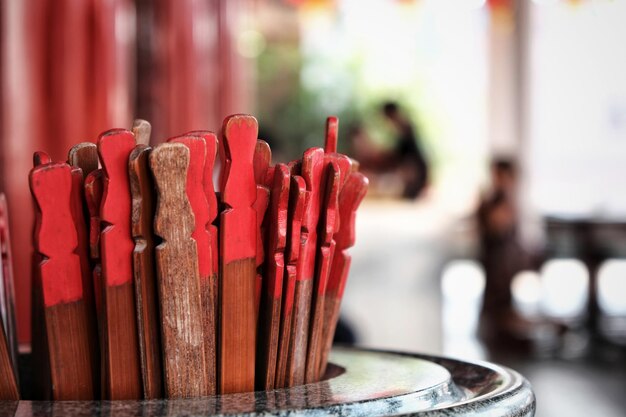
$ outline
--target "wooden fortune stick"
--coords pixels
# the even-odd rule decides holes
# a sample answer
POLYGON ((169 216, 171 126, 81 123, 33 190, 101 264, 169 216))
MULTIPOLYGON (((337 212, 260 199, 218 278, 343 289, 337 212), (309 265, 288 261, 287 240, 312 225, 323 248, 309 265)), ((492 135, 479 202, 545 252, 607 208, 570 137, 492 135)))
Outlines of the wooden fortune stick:
POLYGON ((156 202, 154 187, 149 166, 149 157, 151 150, 150 146, 139 144, 131 153, 129 159, 129 175, 132 200, 132 213, 131 217, 132 233, 135 244, 133 252, 133 265, 136 308, 143 387, 143 395, 145 399, 153 399, 162 398, 162 378, 160 332, 156 275, 154 259, 155 239, 153 231, 153 224, 156 202))
MULTIPOLYGON (((88 222, 85 215, 87 208, 84 203, 84 182, 83 172, 79 165, 85 166, 88 170, 93 168, 97 169, 98 159, 96 144, 89 143, 88 146, 76 146, 71 149, 68 156, 68 163, 72 165, 71 172, 72 178, 71 207, 72 215, 77 235, 77 246, 75 252, 79 258, 81 270, 83 297, 88 313, 88 322, 89 340, 98 341, 96 305, 95 306, 93 276, 89 260, 89 245, 88 222)), ((100 366, 100 349, 96 343, 92 357, 92 371, 94 376, 98 375, 100 366)))
POLYGON ((101 397, 106 398, 107 378, 108 361, 105 348, 106 336, 105 316, 103 306, 103 297, 104 285, 102 277, 102 270, 100 258, 100 240, 101 230, 100 209, 103 191, 104 174, 102 169, 96 169, 86 176, 84 183, 85 200, 89 214, 89 253, 92 265, 92 269, 94 297, 98 327, 100 347, 100 375, 101 397))
POLYGON ((320 234, 318 254, 316 258, 316 271, 309 339, 306 369, 306 382, 316 382, 319 378, 319 360, 321 356, 321 341, 323 329, 324 300, 331 264, 335 249, 334 235, 338 229, 339 225, 338 199, 340 184, 340 174, 338 164, 332 162, 327 166, 325 176, 324 201, 319 230, 320 234))
POLYGON ((335 235, 336 246, 324 301, 324 324, 322 338, 323 349, 320 361, 320 377, 325 374, 329 355, 332 345, 340 310, 340 306, 348 275, 351 259, 348 249, 355 244, 355 233, 356 211, 367 193, 368 179, 362 174, 357 172, 349 175, 339 195, 339 208, 340 226, 338 231, 335 235))
POLYGON ((204 193, 208 206, 208 216, 206 225, 206 229, 209 237, 209 267, 207 283, 203 284, 201 288, 202 294, 202 302, 203 308, 212 308, 213 312, 213 325, 207 324, 213 331, 209 330, 208 337, 212 337, 214 349, 213 353, 207 348, 208 355, 205 359, 208 367, 209 383, 209 389, 210 393, 217 393, 217 319, 219 312, 218 308, 219 292, 218 282, 219 262, 219 250, 218 229, 215 224, 218 214, 218 203, 213 180, 213 175, 218 147, 218 142, 217 137, 213 132, 207 131, 191 131, 186 135, 200 136, 204 138, 206 149, 206 158, 204 163, 203 184, 204 193), (213 383, 216 388, 211 388, 213 383))
POLYGON ((41 151, 38 151, 33 154, 33 166, 35 167, 46 164, 51 163, 51 159, 49 155, 45 152, 41 151))
POLYGON ((254 206, 257 216, 257 224, 259 232, 257 236, 257 254, 256 258, 257 276, 255 290, 255 308, 257 315, 257 321, 260 311, 263 282, 263 266, 267 249, 267 226, 268 218, 266 215, 270 197, 270 191, 273 181, 273 175, 274 167, 271 166, 271 149, 265 141, 259 139, 256 143, 253 161, 253 165, 255 180, 257 187, 257 197, 254 206))
POLYGON ((165 143, 155 148, 150 155, 150 164, 158 190, 158 201, 154 224, 155 233, 164 240, 156 249, 156 255, 161 317, 161 329, 163 350, 165 390, 167 398, 183 398, 207 395, 209 384, 205 356, 201 299, 197 249, 196 242, 192 237, 195 226, 193 211, 187 195, 187 172, 190 161, 190 151, 185 145, 178 143, 165 143))
POLYGON ((224 122, 222 148, 223 155, 222 190, 221 197, 227 208, 221 213, 220 254, 221 267, 220 280, 220 379, 220 393, 254 391, 256 326, 255 299, 256 257, 257 235, 258 228, 256 214, 253 205, 257 195, 253 166, 253 159, 258 129, 257 121, 253 117, 244 115, 229 116, 224 122))
POLYGON ((132 254, 135 246, 131 233, 131 200, 128 169, 129 156, 135 146, 135 140, 131 131, 116 129, 103 133, 98 140, 98 149, 104 172, 103 193, 100 211, 100 216, 103 227, 100 240, 100 248, 102 267, 103 289, 104 361, 106 365, 106 381, 105 394, 108 399, 140 399, 142 394, 141 369, 134 297, 132 254))
POLYGON ((151 130, 151 125, 148 121, 141 119, 135 119, 131 130, 135 137, 137 144, 149 146, 150 142, 151 130))
POLYGON ((276 388, 282 388, 286 387, 287 370, 291 344, 291 326, 293 318, 293 313, 294 295, 297 272, 297 264, 300 247, 301 224, 306 204, 307 195, 306 184, 303 178, 299 176, 291 176, 290 197, 288 208, 287 231, 287 239, 285 251, 285 263, 286 263, 283 287, 283 294, 279 342, 276 375, 276 380, 275 384, 276 388))
POLYGON ((255 309, 256 321, 258 325, 258 322, 261 304, 263 281, 263 266, 265 259, 265 239, 264 221, 268 207, 270 198, 270 189, 264 185, 256 184, 257 196, 253 206, 256 213, 257 227, 256 263, 255 263, 257 272, 255 282, 255 309))
POLYGON ((261 333, 259 337, 259 358, 257 359, 259 374, 257 379, 260 387, 268 391, 275 387, 276 366, 280 331, 281 305, 283 292, 284 260, 284 251, 286 246, 290 179, 290 172, 285 164, 278 164, 275 168, 275 173, 272 187, 270 208, 268 220, 269 228, 268 232, 269 238, 267 257, 260 326, 261 333))
POLYGON ((71 206, 72 176, 70 167, 66 164, 46 164, 34 168, 30 175, 30 188, 38 208, 35 238, 36 251, 40 254, 41 261, 38 265, 42 296, 52 387, 52 397, 56 400, 87 400, 96 398, 96 388, 92 368, 94 347, 98 342, 89 339, 89 313, 84 297, 80 260, 76 253, 78 239, 71 206))
POLYGON ((324 149, 325 153, 337 153, 338 135, 338 118, 334 116, 327 117, 326 126, 326 132, 324 149))
POLYGON ((99 161, 97 149, 97 145, 90 142, 83 142, 85 143, 80 143, 72 147, 68 153, 68 162, 71 166, 80 168, 82 170, 82 174, 85 178, 93 171, 99 168, 99 161))
POLYGON ((0 400, 19 400, 19 395, 17 369, 17 349, 16 326, 14 311, 14 295, 13 274, 7 201, 4 194, 0 192, 0 250, 1 256, 0 261, 1 265, 0 270, 0 400))
POLYGON ((303 154, 301 172, 306 184, 309 194, 308 201, 302 222, 301 244, 297 268, 297 275, 294 294, 294 314, 292 324, 291 342, 294 346, 290 355, 287 378, 287 386, 300 385, 304 383, 308 340, 312 290, 315 271, 315 258, 317 250, 317 229, 322 201, 322 177, 324 166, 324 151, 320 148, 311 148, 303 154))
MULTIPOLYGON (((40 370, 33 384, 33 391, 40 398, 48 400, 52 399, 51 381, 49 359, 47 348, 46 331, 44 313, 44 306, 39 265, 42 260, 42 255, 35 249, 32 255, 31 296, 31 344, 33 363, 33 367, 40 370)), ((37 167, 42 165, 51 163, 51 158, 46 152, 38 151, 33 154, 33 167, 37 167)), ((41 214, 33 197, 33 207, 35 214, 35 220, 32 235, 33 245, 37 239, 37 225, 41 218, 41 214)))
POLYGON ((255 179, 256 183, 271 187, 274 180, 274 171, 275 167, 271 165, 272 154, 271 153, 271 149, 268 143, 259 139, 256 143, 253 163, 255 179))
POLYGON ((202 306, 202 312, 205 358, 207 365, 208 392, 212 395, 216 393, 216 340, 214 284, 210 279, 212 270, 211 247, 211 239, 208 227, 210 220, 209 206, 204 187, 204 179, 207 148, 205 140, 202 136, 184 135, 167 140, 171 143, 181 143, 189 149, 189 166, 187 171, 186 188, 187 197, 194 215, 194 224, 192 238, 196 241, 202 306))

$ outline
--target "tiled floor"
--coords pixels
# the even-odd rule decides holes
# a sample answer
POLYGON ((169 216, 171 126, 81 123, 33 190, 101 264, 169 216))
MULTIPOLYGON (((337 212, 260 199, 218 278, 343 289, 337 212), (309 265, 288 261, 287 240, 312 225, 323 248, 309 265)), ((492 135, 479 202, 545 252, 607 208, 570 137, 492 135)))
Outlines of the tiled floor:
POLYGON ((473 336, 472 322, 477 313, 476 308, 468 305, 463 312, 463 326, 451 332, 443 330, 442 309, 444 304, 440 289, 440 278, 444 265, 458 254, 460 246, 464 252, 470 252, 472 237, 465 233, 457 233, 457 221, 434 203, 407 203, 366 201, 360 211, 357 226, 357 246, 352 250, 353 264, 342 311, 345 317, 355 325, 360 344, 368 347, 445 354, 472 359, 491 359, 518 370, 529 379, 535 390, 538 400, 537 417, 585 416, 626 417, 626 354, 624 349, 604 348, 577 359, 561 359, 553 358, 533 359, 528 356, 514 355, 507 351, 497 351, 491 356, 473 336))

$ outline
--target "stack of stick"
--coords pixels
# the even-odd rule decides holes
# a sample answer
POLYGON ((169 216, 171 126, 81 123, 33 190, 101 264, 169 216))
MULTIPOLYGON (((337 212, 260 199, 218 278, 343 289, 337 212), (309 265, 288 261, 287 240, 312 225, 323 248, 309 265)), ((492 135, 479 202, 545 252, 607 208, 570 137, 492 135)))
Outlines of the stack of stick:
POLYGON ((116 129, 102 133, 95 143, 80 143, 70 150, 67 162, 55 163, 43 152, 36 152, 29 181, 36 208, 33 292, 33 355, 41 366, 40 397, 58 400, 98 399, 183 398, 289 387, 320 380, 324 376, 350 264, 349 248, 354 244, 355 213, 366 192, 368 182, 351 159, 337 152, 337 118, 328 118, 325 147, 306 150, 301 160, 272 165, 270 147, 257 138, 258 124, 251 115, 232 115, 224 121, 220 141, 212 131, 193 131, 170 139, 154 148, 149 147, 150 124, 137 120, 132 130, 116 129), (219 166, 219 185, 213 182, 215 167, 219 166))

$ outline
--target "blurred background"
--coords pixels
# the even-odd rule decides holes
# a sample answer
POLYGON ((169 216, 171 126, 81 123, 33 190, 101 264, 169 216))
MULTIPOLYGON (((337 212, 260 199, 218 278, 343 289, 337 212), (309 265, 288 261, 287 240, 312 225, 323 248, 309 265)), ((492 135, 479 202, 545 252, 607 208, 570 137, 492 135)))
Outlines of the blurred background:
POLYGON ((325 117, 336 114, 340 120, 340 149, 359 160, 371 181, 370 193, 359 212, 352 270, 342 310, 346 332, 361 346, 449 355, 467 359, 493 360, 519 370, 533 383, 538 399, 538 416, 625 416, 626 401, 626 167, 626 0, 2 0, 0 11, 0 147, 1 187, 7 193, 11 215, 20 342, 29 349, 32 206, 27 180, 34 150, 44 150, 60 161, 71 146, 113 127, 129 127, 136 116, 153 124, 153 145, 181 132, 199 129, 218 130, 225 115, 249 111, 260 120, 260 136, 271 144, 277 160, 292 160, 309 146, 322 146, 325 117))

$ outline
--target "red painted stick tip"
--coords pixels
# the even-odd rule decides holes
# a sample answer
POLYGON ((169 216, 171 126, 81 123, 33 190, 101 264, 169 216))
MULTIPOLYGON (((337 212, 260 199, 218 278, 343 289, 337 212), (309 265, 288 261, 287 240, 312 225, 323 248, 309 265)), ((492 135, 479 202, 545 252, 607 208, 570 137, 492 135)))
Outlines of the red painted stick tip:
POLYGON ((97 169, 88 174, 84 182, 85 194, 85 198, 90 217, 90 230, 89 234, 90 250, 91 257, 95 259, 99 258, 100 223, 99 212, 102 199, 103 187, 103 174, 102 169, 97 169))
POLYGON ((269 244, 271 252, 283 251, 286 246, 287 236, 288 210, 290 186, 290 173, 288 167, 284 164, 276 164, 271 196, 270 219, 270 244, 269 244))
POLYGON ((209 205, 209 222, 214 222, 218 214, 218 206, 213 179, 214 170, 216 161, 216 157, 218 149, 218 140, 216 134, 210 131, 199 131, 191 131, 185 134, 187 135, 196 136, 201 136, 204 138, 206 146, 206 157, 204 167, 203 181, 206 198, 209 205))
POLYGON ((339 202, 338 202, 340 187, 340 175, 338 163, 332 162, 327 168, 327 176, 326 193, 324 207, 323 226, 321 229, 321 241, 327 245, 331 243, 334 234, 338 231, 340 223, 339 212, 339 202))
POLYGON ((206 144, 206 155, 203 178, 204 193, 208 204, 208 208, 209 216, 207 229, 210 235, 211 259, 211 268, 210 275, 218 274, 219 265, 218 252, 218 232, 217 227, 213 225, 218 215, 218 200, 213 179, 217 153, 218 149, 218 140, 216 134, 210 131, 191 131, 185 135, 202 136, 206 144))
MULTIPOLYGON (((257 197, 253 207, 256 213, 257 225, 257 230, 260 230, 268 208, 270 197, 270 190, 266 187, 262 185, 257 185, 257 197)), ((262 233, 258 232, 257 235, 256 258, 256 266, 260 267, 263 263, 265 259, 265 251, 263 237, 262 233)))
POLYGON ((253 161, 258 131, 258 123, 254 117, 247 115, 233 115, 225 119, 222 130, 223 135, 222 146, 224 158, 223 173, 221 177, 222 183, 220 187, 223 201, 232 208, 251 207, 256 198, 256 183, 254 177, 253 161))
POLYGON ((271 186, 274 177, 268 179, 268 171, 270 170, 271 162, 271 150, 268 143, 259 139, 256 144, 253 162, 255 179, 256 183, 262 185, 271 186))
POLYGON ((46 152, 42 151, 38 151, 33 154, 33 166, 36 167, 40 165, 47 164, 52 162, 50 157, 46 152))
POLYGON ((341 189, 347 178, 353 170, 352 166, 353 162, 350 158, 345 155, 337 153, 326 153, 325 158, 325 164, 336 163, 339 169, 340 176, 340 180, 339 184, 341 189))
POLYGON ((303 178, 299 176, 291 176, 289 209, 288 214, 288 237, 286 253, 286 261, 289 263, 295 263, 299 257, 301 228, 302 221, 307 201, 307 195, 306 184, 303 178))
POLYGON ((325 147, 325 153, 333 153, 337 152, 338 134, 338 118, 335 116, 331 116, 327 118, 326 124, 325 147))
POLYGON ((130 131, 122 129, 115 129, 102 133, 98 139, 98 150, 103 168, 104 174, 102 203, 100 209, 101 220, 109 225, 102 231, 101 242, 103 275, 107 286, 115 286, 124 284, 132 280, 132 254, 135 245, 131 233, 131 199, 128 168, 129 157, 136 144, 134 135, 130 131))
POLYGON ((353 246, 355 241, 355 227, 357 210, 366 195, 369 183, 368 179, 362 173, 356 172, 350 175, 341 191, 339 198, 339 214, 341 223, 339 230, 335 236, 335 240, 337 244, 337 250, 342 250, 353 246))
POLYGON ((63 163, 50 163, 34 168, 30 174, 30 187, 38 208, 35 238, 35 244, 37 251, 43 255, 44 261, 40 264, 42 287, 44 302, 47 307, 62 303, 72 302, 81 299, 83 295, 82 280, 79 257, 74 253, 79 242, 72 213, 71 198, 73 181, 70 166, 63 163))
POLYGON ((324 151, 320 148, 312 148, 305 151, 302 161, 302 176, 306 183, 306 189, 310 192, 309 201, 309 206, 305 213, 303 220, 303 227, 310 233, 314 233, 319 218, 321 203, 322 181, 324 166, 324 151))

